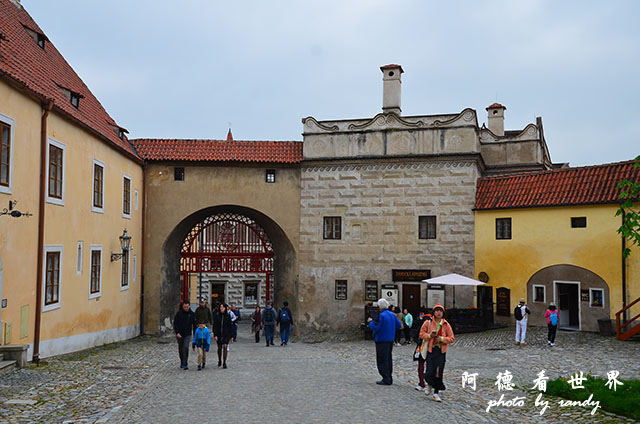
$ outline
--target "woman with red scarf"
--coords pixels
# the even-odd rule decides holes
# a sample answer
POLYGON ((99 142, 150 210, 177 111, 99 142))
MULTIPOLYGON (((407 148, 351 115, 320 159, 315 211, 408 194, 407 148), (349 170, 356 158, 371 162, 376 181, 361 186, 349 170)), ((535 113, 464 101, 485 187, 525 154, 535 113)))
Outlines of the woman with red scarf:
POLYGON ((444 307, 440 304, 436 304, 433 308, 431 321, 426 321, 422 326, 419 337, 424 340, 428 341, 427 347, 426 368, 425 377, 428 387, 425 391, 427 395, 431 394, 433 388, 433 401, 441 402, 439 391, 445 390, 442 377, 446 360, 446 354, 448 345, 454 342, 454 335, 451 326, 444 318, 444 307))

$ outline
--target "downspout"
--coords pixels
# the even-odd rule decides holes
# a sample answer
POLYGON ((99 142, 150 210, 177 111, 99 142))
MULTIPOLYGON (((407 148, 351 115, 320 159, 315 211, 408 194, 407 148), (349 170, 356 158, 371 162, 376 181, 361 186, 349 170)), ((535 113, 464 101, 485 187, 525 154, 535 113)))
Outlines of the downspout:
POLYGON ((41 152, 40 159, 40 177, 39 198, 38 221, 38 235, 36 281, 36 297, 35 314, 34 335, 33 360, 39 367, 39 349, 41 325, 43 272, 44 240, 45 212, 45 191, 47 174, 46 170, 47 126, 47 119, 53 106, 53 100, 46 100, 42 103, 43 113, 41 120, 41 133, 40 148, 41 152))
POLYGON ((141 274, 140 311, 140 335, 144 335, 144 293, 145 289, 144 282, 145 253, 146 240, 145 236, 146 236, 146 186, 147 164, 145 160, 142 167, 143 174, 142 197, 142 229, 141 252, 141 274))
MULTIPOLYGON (((623 234, 622 239, 622 271, 621 275, 622 279, 622 307, 623 309, 627 306, 626 281, 626 259, 624 253, 626 246, 626 239, 623 234)), ((626 323, 628 318, 628 310, 625 310, 623 316, 623 323, 626 323)), ((624 226, 625 218, 625 212, 623 208, 622 215, 622 223, 624 226)))

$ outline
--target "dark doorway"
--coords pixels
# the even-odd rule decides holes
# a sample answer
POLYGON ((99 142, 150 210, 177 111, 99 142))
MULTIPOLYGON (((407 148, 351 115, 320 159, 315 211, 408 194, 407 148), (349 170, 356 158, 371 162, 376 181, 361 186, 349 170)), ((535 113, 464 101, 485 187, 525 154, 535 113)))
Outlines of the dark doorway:
POLYGON ((579 313, 579 304, 580 300, 579 291, 579 283, 562 283, 556 282, 556 286, 557 304, 559 312, 559 328, 568 329, 579 330, 580 326, 579 313))
POLYGON ((493 303, 493 290, 492 286, 480 285, 477 288, 477 301, 478 315, 480 319, 486 322, 494 324, 493 303))
POLYGON ((421 306, 420 301, 421 286, 417 284, 402 284, 402 305, 403 309, 407 309, 415 318, 419 314, 420 306, 421 306))
POLYGON ((211 301, 211 305, 215 305, 217 301, 218 302, 223 303, 225 302, 225 284, 223 283, 212 283, 211 286, 211 297, 212 297, 211 301))

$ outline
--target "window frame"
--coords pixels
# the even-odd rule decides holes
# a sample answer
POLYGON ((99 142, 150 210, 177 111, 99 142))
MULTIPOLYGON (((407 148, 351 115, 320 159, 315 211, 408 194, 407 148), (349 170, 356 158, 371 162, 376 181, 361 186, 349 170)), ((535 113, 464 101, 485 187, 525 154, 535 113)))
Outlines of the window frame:
POLYGON ((122 200, 122 216, 127 219, 131 219, 132 201, 132 176, 123 173, 122 183, 123 181, 122 190, 123 197, 122 200), (128 199, 127 199, 125 187, 126 185, 126 181, 130 182, 129 183, 128 195, 128 199), (128 201, 128 210, 129 208, 128 214, 125 210, 125 207, 128 201))
POLYGON ((418 218, 418 240, 424 240, 437 239, 437 215, 419 215, 418 218), (432 236, 429 232, 429 224, 432 218, 433 224, 433 233, 432 236), (422 227, 421 225, 424 221, 425 229, 424 236, 423 238, 422 227))
POLYGON ((348 280, 344 279, 336 279, 335 281, 334 290, 334 294, 335 300, 348 300, 348 280), (344 282, 344 289, 338 286, 343 284, 344 282))
POLYGON ((342 240, 342 216, 323 216, 323 225, 322 229, 323 233, 323 240, 342 240), (338 220, 337 237, 336 234, 336 227, 335 223, 331 225, 331 229, 328 227, 331 220, 336 219, 338 220))
POLYGON ((587 217, 585 216, 582 216, 578 217, 571 217, 571 228, 587 228, 587 217), (577 225, 582 223, 581 219, 582 220, 584 220, 584 225, 577 225))
POLYGON ((65 204, 65 183, 66 161, 66 146, 62 143, 52 138, 48 137, 47 140, 47 150, 46 154, 47 166, 47 179, 46 196, 45 201, 48 203, 64 206, 65 204), (59 198, 50 195, 51 191, 51 165, 50 158, 51 146, 55 147, 62 150, 61 182, 61 197, 59 198))
POLYGON ((268 183, 275 183, 276 181, 276 170, 274 169, 266 169, 265 174, 265 182, 268 183), (270 180, 270 177, 272 177, 272 180, 270 180))
POLYGON ((533 287, 533 294, 532 299, 533 297, 533 303, 542 303, 546 304, 546 287, 545 285, 541 285, 535 284, 531 287, 533 287), (537 301, 536 298, 536 288, 542 288, 543 290, 543 297, 542 301, 537 301))
POLYGON ((496 240, 511 240, 512 238, 512 218, 510 217, 506 217, 502 218, 495 218, 495 232, 496 240), (507 223, 508 221, 509 225, 508 237, 507 238, 506 234, 502 234, 505 232, 504 227, 502 229, 502 233, 499 233, 499 226, 498 221, 507 223))
POLYGON ((93 159, 92 170, 92 193, 91 208, 92 212, 100 213, 104 213, 105 199, 105 164, 101 161, 97 159, 93 159), (96 198, 96 167, 101 167, 102 171, 100 191, 102 206, 97 206, 95 202, 96 198))
POLYGON ((185 167, 174 167, 174 181, 184 182, 185 180, 185 173, 186 175, 185 167), (181 171, 181 179, 178 179, 178 173, 180 173, 181 171))
POLYGON ((76 255, 76 275, 82 275, 83 269, 83 256, 84 252, 83 245, 83 241, 79 241, 77 242, 76 255))
POLYGON ((101 297, 102 293, 102 287, 103 265, 103 258, 104 258, 102 245, 91 245, 90 250, 90 267, 91 271, 89 273, 89 299, 93 299, 101 297), (98 290, 94 292, 93 290, 94 266, 93 257, 95 252, 99 252, 98 275, 98 290))
POLYGON ((63 245, 46 245, 44 248, 43 275, 43 279, 42 283, 43 287, 42 306, 42 311, 45 312, 61 308, 62 304, 62 299, 63 267, 63 245), (47 289, 48 283, 47 279, 48 271, 48 259, 50 253, 59 253, 57 290, 57 301, 53 302, 47 303, 47 289))
POLYGON ((365 280, 365 286, 364 290, 365 294, 365 301, 374 301, 374 302, 378 300, 379 287, 378 286, 378 280, 365 280), (374 283, 376 288, 374 296, 369 296, 370 289, 369 285, 371 284, 369 283, 374 283))
POLYGON ((605 305, 605 294, 604 289, 600 288, 589 288, 589 307, 592 308, 599 308, 604 309, 605 305), (600 291, 602 294, 602 305, 593 305, 593 300, 594 298, 593 293, 596 291, 600 291))
POLYGON ((130 268, 129 258, 130 250, 122 252, 121 264, 120 281, 120 291, 124 291, 129 289, 131 281, 130 280, 130 268), (126 280, 126 285, 122 283, 126 280), (124 270, 126 266, 126 271, 124 270))
MULTIPOLYGON (((6 115, 0 113, 0 123, 4 126, 9 128, 9 140, 8 175, 8 182, 6 185, 0 183, 0 193, 12 194, 13 176, 13 160, 14 154, 12 154, 15 146, 14 142, 15 138, 14 136, 15 120, 6 115)), ((2 140, 1 142, 2 133, 1 126, 0 128, 0 161, 1 159, 1 152, 2 140)))

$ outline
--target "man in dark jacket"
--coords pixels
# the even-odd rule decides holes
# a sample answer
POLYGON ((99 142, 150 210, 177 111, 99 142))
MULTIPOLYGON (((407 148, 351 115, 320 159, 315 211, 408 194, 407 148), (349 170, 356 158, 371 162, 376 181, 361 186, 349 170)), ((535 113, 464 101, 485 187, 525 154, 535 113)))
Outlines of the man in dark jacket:
POLYGON ((212 312, 206 304, 205 298, 202 298, 198 306, 195 311, 196 320, 197 324, 204 323, 210 329, 213 321, 212 316, 212 312))
POLYGON ((392 385, 392 350, 396 331, 399 330, 402 325, 397 317, 389 309, 389 302, 382 298, 378 300, 378 305, 381 311, 378 321, 374 321, 370 316, 368 319, 368 325, 373 330, 376 347, 376 357, 378 370, 383 379, 375 383, 382 385, 392 385))
POLYGON ((290 332, 291 327, 293 327, 292 313, 288 307, 288 301, 283 302, 283 307, 279 310, 277 321, 280 327, 281 346, 286 346, 288 343, 290 332))
POLYGON ((277 317, 276 313, 273 307, 273 301, 269 300, 266 305, 262 312, 262 322, 264 327, 266 343, 267 348, 270 345, 274 345, 273 341, 276 321, 277 317))
POLYGON ((176 314, 174 318, 174 330, 177 338, 179 355, 182 369, 187 370, 188 368, 188 361, 189 347, 194 330, 196 326, 196 320, 195 313, 190 308, 190 302, 186 300, 182 303, 181 308, 176 314))

